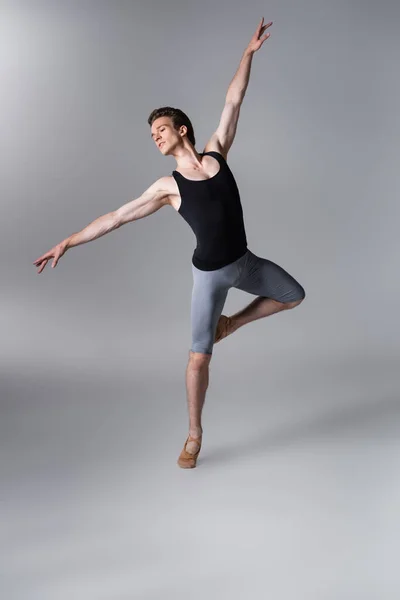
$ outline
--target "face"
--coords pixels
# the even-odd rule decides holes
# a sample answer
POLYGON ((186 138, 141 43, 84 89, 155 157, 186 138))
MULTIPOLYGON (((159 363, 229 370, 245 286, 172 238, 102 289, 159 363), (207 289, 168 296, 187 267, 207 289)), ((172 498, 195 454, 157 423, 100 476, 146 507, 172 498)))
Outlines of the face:
POLYGON ((155 119, 151 127, 151 137, 163 155, 167 154, 176 144, 182 138, 174 128, 170 117, 160 117, 155 119))

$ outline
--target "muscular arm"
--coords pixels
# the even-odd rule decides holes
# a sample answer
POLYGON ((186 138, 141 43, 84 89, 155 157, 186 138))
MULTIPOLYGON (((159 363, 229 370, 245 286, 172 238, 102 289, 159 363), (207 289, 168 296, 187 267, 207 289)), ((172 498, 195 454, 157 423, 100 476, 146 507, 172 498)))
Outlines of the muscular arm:
POLYGON ((119 208, 104 215, 96 219, 81 231, 73 234, 67 238, 66 243, 68 248, 83 244, 96 239, 122 226, 123 224, 140 219, 152 214, 168 203, 169 197, 168 193, 164 184, 165 182, 164 178, 161 178, 154 183, 139 197, 123 205, 119 208))
POLYGON ((116 224, 116 228, 126 223, 140 219, 150 215, 157 211, 162 207, 169 203, 169 193, 167 189, 166 182, 167 178, 162 177, 149 187, 140 197, 125 204, 115 211, 114 212, 116 224))
POLYGON ((38 267, 38 275, 42 272, 49 260, 53 258, 52 268, 56 267, 60 259, 69 248, 91 241, 98 238, 128 222, 142 218, 153 213, 169 202, 169 195, 167 191, 167 178, 160 178, 151 186, 138 198, 125 204, 118 209, 104 215, 96 219, 81 231, 73 234, 52 248, 33 262, 34 266, 38 267))

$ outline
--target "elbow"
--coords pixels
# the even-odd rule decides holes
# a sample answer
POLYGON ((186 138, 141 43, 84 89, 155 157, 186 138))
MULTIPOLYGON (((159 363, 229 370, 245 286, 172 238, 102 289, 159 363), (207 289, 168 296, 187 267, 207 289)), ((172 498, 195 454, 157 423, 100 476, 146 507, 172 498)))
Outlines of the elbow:
POLYGON ((228 93, 225 100, 226 104, 231 104, 236 106, 240 106, 243 102, 244 98, 244 94, 241 94, 237 92, 228 93))
POLYGON ((128 210, 121 208, 111 213, 111 217, 113 229, 117 229, 126 224, 134 220, 135 220, 135 216, 132 210, 128 210))
POLYGON ((111 225, 112 229, 117 229, 122 226, 125 222, 123 218, 123 216, 118 210, 110 213, 110 217, 111 225))

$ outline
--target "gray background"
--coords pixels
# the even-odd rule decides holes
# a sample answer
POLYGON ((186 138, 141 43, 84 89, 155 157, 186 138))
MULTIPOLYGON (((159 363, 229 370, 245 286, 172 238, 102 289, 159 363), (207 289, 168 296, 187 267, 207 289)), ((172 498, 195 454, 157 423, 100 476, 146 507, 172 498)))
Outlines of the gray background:
MULTIPOLYGON (((147 0, 142 2, 75 2, 2 1, 0 7, 1 296, 0 579, 4 597, 13 600, 237 599, 259 597, 283 600, 393 600, 399 597, 399 434, 399 189, 399 6, 394 1, 296 0, 261 2, 147 0), (307 296, 301 307, 250 324, 215 346, 203 419, 203 447, 196 470, 182 471, 175 463, 187 435, 185 371, 190 343, 191 256, 196 239, 184 220, 170 206, 94 241, 71 249, 53 270, 49 263, 39 277, 33 261, 61 240, 142 193, 152 182, 176 168, 174 158, 162 156, 151 140, 147 118, 152 109, 169 104, 183 109, 193 122, 199 153, 218 124, 227 89, 261 16, 272 22, 271 36, 255 55, 235 140, 227 158, 241 192, 249 249, 282 265, 304 286, 307 296)), ((232 289, 223 312, 231 315, 254 297, 232 289)))

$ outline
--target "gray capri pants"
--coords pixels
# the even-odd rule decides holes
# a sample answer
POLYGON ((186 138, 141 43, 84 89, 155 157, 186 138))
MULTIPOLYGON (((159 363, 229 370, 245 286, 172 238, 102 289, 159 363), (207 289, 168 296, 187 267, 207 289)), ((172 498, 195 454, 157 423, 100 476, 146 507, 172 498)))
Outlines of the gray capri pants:
POLYGON ((192 344, 191 348, 192 352, 212 354, 217 324, 223 309, 229 289, 233 287, 254 295, 268 297, 280 302, 292 302, 305 298, 305 290, 295 279, 280 266, 269 260, 255 255, 248 249, 244 255, 235 261, 219 269, 208 271, 199 270, 192 263, 193 281, 191 309, 192 344))

